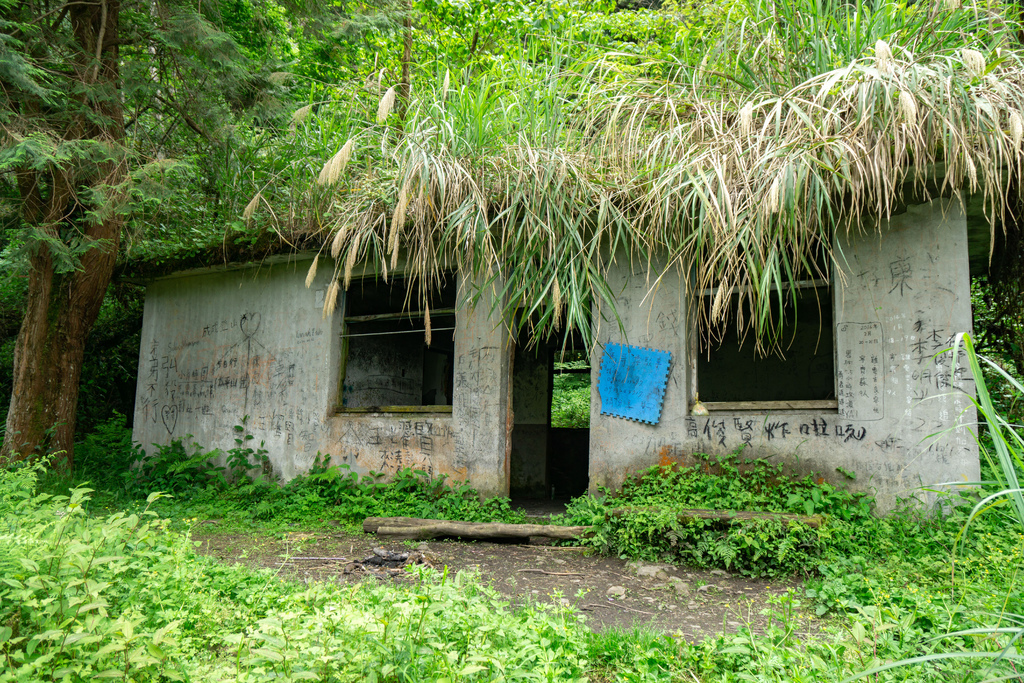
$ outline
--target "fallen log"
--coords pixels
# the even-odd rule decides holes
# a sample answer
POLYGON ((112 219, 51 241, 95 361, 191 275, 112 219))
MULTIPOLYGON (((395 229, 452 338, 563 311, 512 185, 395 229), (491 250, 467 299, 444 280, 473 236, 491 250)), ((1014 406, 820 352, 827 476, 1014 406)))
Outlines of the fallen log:
POLYGON ((506 539, 523 539, 531 537, 540 537, 557 540, 574 540, 579 538, 590 530, 590 526, 579 526, 569 527, 550 525, 489 523, 467 522, 399 517, 386 518, 378 517, 364 519, 362 531, 395 540, 427 540, 446 537, 457 537, 483 540, 506 539))
MULTIPOLYGON (((825 519, 820 515, 805 516, 789 513, 746 511, 735 511, 700 509, 680 509, 669 511, 676 513, 678 521, 683 523, 699 519, 717 520, 732 523, 756 520, 778 520, 784 522, 792 522, 806 525, 812 528, 819 528, 825 519)), ((609 513, 610 516, 619 517, 642 512, 650 512, 657 513, 662 512, 663 508, 647 506, 613 508, 609 513)))

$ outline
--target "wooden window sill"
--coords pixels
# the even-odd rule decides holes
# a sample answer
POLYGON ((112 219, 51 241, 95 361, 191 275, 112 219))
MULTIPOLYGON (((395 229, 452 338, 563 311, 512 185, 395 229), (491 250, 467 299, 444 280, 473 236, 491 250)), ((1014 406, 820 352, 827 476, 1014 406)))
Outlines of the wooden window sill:
POLYGON ((450 415, 452 412, 452 405, 434 405, 432 406, 387 406, 365 407, 338 407, 334 410, 336 415, 349 414, 431 414, 450 415))
POLYGON ((747 411, 757 411, 761 412, 776 411, 838 411, 838 402, 835 398, 824 400, 800 400, 778 401, 716 401, 700 402, 710 412, 747 411))

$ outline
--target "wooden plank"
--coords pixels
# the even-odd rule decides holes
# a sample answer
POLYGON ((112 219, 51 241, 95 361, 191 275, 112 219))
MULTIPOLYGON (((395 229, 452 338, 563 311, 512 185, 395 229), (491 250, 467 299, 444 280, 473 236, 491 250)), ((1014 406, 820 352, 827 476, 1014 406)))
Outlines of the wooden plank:
MULTIPOLYGON (((819 528, 825 519, 820 515, 805 516, 789 513, 747 511, 735 511, 700 509, 676 509, 669 511, 677 514, 677 521, 686 522, 696 519, 707 519, 724 521, 730 523, 757 520, 776 520, 795 523, 804 524, 812 528, 819 528)), ((659 513, 665 509, 651 506, 645 507, 640 506, 615 508, 609 512, 609 516, 620 517, 641 512, 650 512, 659 513)))
POLYGON ((835 399, 826 399, 823 400, 760 401, 704 401, 700 403, 710 411, 761 411, 784 410, 836 410, 839 402, 835 399))
POLYGON ((340 406, 335 410, 336 414, 355 413, 353 414, 366 413, 422 413, 429 414, 433 413, 444 414, 448 414, 452 413, 452 405, 427 405, 425 406, 387 406, 365 407, 354 407, 340 406))
MULTIPOLYGON (((827 287, 829 283, 823 279, 812 279, 810 280, 799 280, 792 283, 782 283, 782 291, 788 291, 792 286, 798 289, 805 289, 822 288, 827 287)), ((752 287, 748 286, 735 286, 730 288, 730 294, 743 292, 750 293, 754 291, 752 287)), ((717 287, 706 288, 700 291, 700 296, 715 296, 721 287, 717 287)), ((778 291, 778 286, 772 284, 771 291, 778 291)))
POLYGON ((587 526, 566 527, 553 525, 523 524, 483 523, 398 517, 392 518, 373 517, 364 519, 363 531, 396 540, 426 540, 445 537, 457 537, 481 539, 522 539, 534 536, 559 540, 574 540, 588 532, 591 528, 587 526))
MULTIPOLYGON (((379 321, 383 320, 410 319, 421 319, 425 317, 424 311, 415 310, 417 311, 405 311, 390 313, 375 314, 356 316, 345 316, 345 323, 357 323, 379 321)), ((436 319, 444 316, 452 316, 456 314, 456 309, 452 308, 432 310, 431 315, 432 319, 436 319)))

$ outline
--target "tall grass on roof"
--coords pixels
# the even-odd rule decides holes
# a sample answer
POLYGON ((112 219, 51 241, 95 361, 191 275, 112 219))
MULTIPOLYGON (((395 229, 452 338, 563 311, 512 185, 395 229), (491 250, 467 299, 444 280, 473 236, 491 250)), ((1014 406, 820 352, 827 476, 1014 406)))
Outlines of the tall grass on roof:
POLYGON ((785 285, 810 276, 828 280, 832 270, 815 256, 832 258, 833 235, 838 231, 879 229, 903 201, 984 192, 993 229, 1018 198, 1024 125, 1024 73, 1013 13, 996 4, 861 2, 747 0, 733 5, 727 21, 692 42, 683 30, 676 62, 650 61, 584 43, 571 33, 527 39, 521 53, 499 61, 487 72, 459 72, 440 62, 420 66, 403 122, 390 115, 374 121, 378 101, 368 96, 363 124, 346 123, 354 142, 347 171, 328 189, 304 194, 339 265, 334 277, 346 287, 354 273, 391 273, 401 264, 425 288, 453 265, 477 278, 478 291, 494 289, 506 320, 540 337, 563 325, 592 338, 592 304, 613 313, 615 295, 605 279, 611 254, 648 270, 652 289, 666 268, 680 268, 695 291, 711 287, 739 294, 699 308, 702 330, 711 330, 737 305, 748 314, 739 322, 766 349, 779 341, 785 304, 798 293, 785 285))

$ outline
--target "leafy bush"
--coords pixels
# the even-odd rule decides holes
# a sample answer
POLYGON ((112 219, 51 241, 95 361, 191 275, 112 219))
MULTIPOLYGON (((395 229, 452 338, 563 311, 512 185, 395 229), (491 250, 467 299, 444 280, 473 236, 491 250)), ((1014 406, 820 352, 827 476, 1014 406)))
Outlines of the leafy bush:
POLYGON ((206 451, 197 443, 185 444, 190 435, 184 439, 176 439, 165 445, 157 445, 153 454, 148 456, 143 452, 139 452, 136 467, 130 474, 128 487, 130 492, 136 495, 157 491, 178 493, 204 487, 224 481, 223 472, 224 468, 217 466, 216 459, 222 454, 218 450, 206 451))
POLYGON ((571 501, 564 519, 565 523, 594 525, 594 535, 585 541, 603 551, 626 557, 669 560, 699 567, 723 567, 754 576, 774 576, 812 570, 836 536, 828 522, 817 530, 803 524, 766 519, 731 524, 715 520, 678 521, 679 509, 696 508, 828 515, 830 520, 861 523, 871 520, 870 502, 865 494, 855 493, 806 477, 799 479, 786 476, 781 467, 763 460, 739 460, 739 453, 719 460, 705 455, 697 466, 687 467, 673 465, 652 467, 625 483, 617 494, 598 499, 587 496, 571 501), (630 513, 616 516, 609 513, 616 508, 631 508, 630 513))
POLYGON ((77 488, 68 496, 37 495, 33 490, 42 464, 0 471, 0 568, 3 574, 0 599, 0 681, 63 680, 81 681, 113 677, 149 680, 180 680, 164 649, 174 644, 169 634, 176 624, 154 625, 141 611, 151 577, 168 570, 175 551, 166 545, 163 523, 149 512, 127 515, 122 512, 101 520, 88 517, 83 510, 90 489, 77 488))
POLYGON ((491 680, 499 676, 528 681, 572 680, 581 678, 586 667, 584 631, 569 608, 531 605, 512 611, 494 590, 481 587, 472 576, 421 571, 413 588, 371 584, 302 586, 279 581, 272 573, 225 566, 196 555, 188 536, 175 533, 151 511, 94 518, 83 512, 90 490, 77 487, 68 497, 35 493, 39 465, 0 471, 0 682, 52 680, 83 681, 111 678, 137 681, 311 679, 338 681, 373 680, 398 681, 491 680))
MULTIPOLYGON (((129 494, 139 499, 152 491, 170 492, 188 500, 184 504, 191 514, 225 517, 235 515, 278 522, 314 522, 328 518, 355 524, 370 516, 403 516, 471 521, 522 522, 526 513, 513 510, 507 498, 481 499, 479 493, 465 482, 449 482, 445 476, 433 477, 420 470, 402 469, 383 482, 383 475, 375 473, 359 476, 346 465, 328 466, 329 459, 318 455, 310 472, 281 485, 270 477, 266 452, 262 447, 253 449, 241 425, 235 447, 224 454, 219 451, 205 451, 195 442, 188 447, 182 439, 157 448, 153 455, 142 458, 127 485, 129 494), (224 459, 227 467, 219 464, 224 459)), ((175 510, 183 504, 172 502, 162 504, 167 511, 175 510)))
POLYGON ((566 373, 559 370, 589 368, 589 359, 581 359, 555 363, 555 372, 552 379, 551 427, 560 428, 587 428, 590 424, 591 379, 590 373, 566 373))

